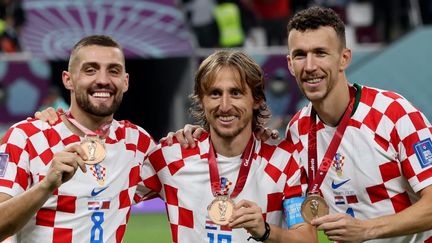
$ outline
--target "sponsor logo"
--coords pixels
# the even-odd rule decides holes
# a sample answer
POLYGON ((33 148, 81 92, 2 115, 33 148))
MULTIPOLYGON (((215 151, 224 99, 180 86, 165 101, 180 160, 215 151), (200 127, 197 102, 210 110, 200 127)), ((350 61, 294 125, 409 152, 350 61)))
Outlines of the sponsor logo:
POLYGON ((336 190, 337 189, 349 181, 351 180, 349 179, 346 180, 338 183, 335 183, 334 179, 332 183, 332 188, 336 190))
POLYGON ((103 187, 105 188, 98 189, 94 188, 91 193, 91 196, 94 197, 95 197, 108 188, 109 187, 103 187))

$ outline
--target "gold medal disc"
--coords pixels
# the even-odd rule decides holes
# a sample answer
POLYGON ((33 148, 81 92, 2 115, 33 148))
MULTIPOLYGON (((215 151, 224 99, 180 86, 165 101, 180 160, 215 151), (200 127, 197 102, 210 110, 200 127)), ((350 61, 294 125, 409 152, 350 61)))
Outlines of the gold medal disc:
POLYGON ((93 136, 95 137, 89 137, 87 136, 81 143, 81 147, 85 152, 87 156, 87 160, 83 162, 89 165, 93 165, 102 162, 106 155, 106 152, 103 144, 99 137, 93 136))
POLYGON ((320 195, 314 194, 311 195, 307 196, 307 197, 301 206, 301 213, 303 218, 305 222, 309 223, 313 220, 312 219, 324 216, 328 214, 329 214, 329 208, 327 204, 324 199, 320 195))
POLYGON ((233 213, 234 207, 234 202, 227 196, 217 196, 208 206, 208 213, 209 217, 215 224, 222 225, 227 225, 229 222, 229 220, 233 213))

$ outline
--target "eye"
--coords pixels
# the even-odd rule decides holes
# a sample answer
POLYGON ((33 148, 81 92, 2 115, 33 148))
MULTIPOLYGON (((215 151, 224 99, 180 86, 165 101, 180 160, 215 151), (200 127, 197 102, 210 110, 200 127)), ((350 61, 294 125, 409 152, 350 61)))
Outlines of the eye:
POLYGON ((296 53, 292 55, 294 60, 300 60, 305 58, 306 57, 306 53, 302 52, 297 52, 299 53, 296 53))
POLYGON ((88 75, 92 75, 96 73, 98 71, 94 68, 92 67, 88 67, 84 69, 84 72, 88 75))
POLYGON ((231 92, 231 93, 233 97, 239 97, 243 95, 243 92, 241 90, 237 89, 236 89, 231 92))
POLYGON ((319 51, 315 51, 317 52, 315 53, 317 57, 323 57, 327 55, 327 53, 326 52, 322 50, 317 50, 319 51))
POLYGON ((209 92, 209 94, 212 98, 216 98, 220 96, 221 96, 221 92, 218 90, 213 90, 209 92))
POLYGON ((121 70, 117 68, 111 68, 109 71, 109 73, 113 75, 114 76, 119 76, 121 74, 121 70))

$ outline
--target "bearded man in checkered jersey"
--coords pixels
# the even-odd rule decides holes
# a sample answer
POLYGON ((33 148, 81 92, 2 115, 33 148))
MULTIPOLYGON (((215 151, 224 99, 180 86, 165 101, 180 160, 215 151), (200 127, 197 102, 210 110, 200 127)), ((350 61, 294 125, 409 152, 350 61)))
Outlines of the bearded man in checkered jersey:
POLYGON ((70 91, 71 97, 70 112, 55 117, 56 121, 52 125, 40 120, 31 119, 17 123, 9 129, 0 148, 1 154, 0 169, 0 240, 16 232, 13 242, 122 242, 130 209, 131 203, 141 200, 147 191, 141 191, 137 188, 143 188, 140 172, 144 158, 155 145, 149 134, 141 128, 127 121, 113 120, 113 115, 121 102, 123 95, 128 89, 129 77, 126 72, 124 55, 119 44, 107 36, 90 36, 82 39, 74 47, 70 57, 68 71, 64 71, 62 75, 63 84, 70 91), (104 143, 104 150, 97 146, 94 155, 98 156, 105 153, 105 158, 97 157, 103 160, 97 164, 89 163, 90 157, 80 145, 87 140, 84 135, 94 135, 93 133, 100 135, 97 141, 104 143))

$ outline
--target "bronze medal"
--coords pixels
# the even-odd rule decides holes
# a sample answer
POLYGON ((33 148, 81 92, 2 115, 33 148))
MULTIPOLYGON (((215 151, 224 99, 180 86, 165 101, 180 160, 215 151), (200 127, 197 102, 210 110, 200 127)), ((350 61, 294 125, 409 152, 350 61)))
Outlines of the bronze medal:
POLYGON ((208 206, 208 213, 210 220, 212 220, 215 224, 222 225, 227 225, 229 222, 229 220, 233 213, 234 209, 234 203, 228 196, 224 195, 222 196, 217 196, 208 206))
POLYGON ((308 196, 307 197, 301 206, 301 213, 303 218, 305 222, 309 223, 313 220, 312 219, 324 216, 328 214, 329 214, 329 208, 327 204, 324 199, 320 195, 316 194, 312 194, 308 196))
POLYGON ((97 164, 103 161, 106 155, 106 152, 104 146, 102 142, 98 136, 86 136, 84 140, 81 143, 81 147, 85 152, 87 156, 87 160, 83 162, 89 165, 92 165, 97 164))

